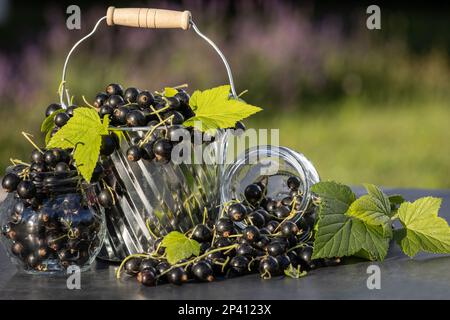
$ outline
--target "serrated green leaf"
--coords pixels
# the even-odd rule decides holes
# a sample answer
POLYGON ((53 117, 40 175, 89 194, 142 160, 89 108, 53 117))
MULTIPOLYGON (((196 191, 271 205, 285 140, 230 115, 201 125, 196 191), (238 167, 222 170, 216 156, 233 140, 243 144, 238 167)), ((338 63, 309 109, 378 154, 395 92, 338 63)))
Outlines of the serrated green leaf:
POLYGON ((172 231, 164 237, 161 243, 161 246, 166 248, 165 250, 167 257, 168 262, 172 265, 183 259, 189 258, 193 255, 198 256, 200 252, 200 244, 196 241, 185 236, 184 234, 177 231, 172 231))
POLYGON ((438 215, 442 199, 431 197, 426 197, 417 200, 413 203, 407 202, 402 203, 398 211, 397 215, 404 228, 396 232, 395 238, 406 255, 412 257, 420 251, 424 251, 434 253, 450 253, 450 229, 446 221, 438 215))
POLYGON ((170 87, 165 87, 164 90, 164 96, 170 98, 168 97, 172 97, 175 96, 178 92, 179 91, 174 88, 170 87))
POLYGON ((349 205, 355 201, 356 197, 352 190, 348 186, 332 181, 326 181, 324 182, 320 182, 314 185, 311 189, 311 191, 320 197, 322 201, 321 206, 325 207, 324 210, 328 207, 332 208, 336 213, 345 213, 348 209, 349 205))
POLYGON ((387 253, 389 242, 391 235, 384 230, 385 219, 373 214, 366 214, 364 210, 364 206, 375 207, 376 201, 372 199, 372 196, 368 195, 361 201, 357 202, 355 195, 349 187, 335 182, 320 182, 312 187, 312 191, 320 197, 319 216, 314 244, 313 254, 313 258, 329 258, 346 256, 350 256, 359 252, 363 249, 368 252, 371 257, 378 260, 383 260, 387 253), (349 210, 353 206, 352 211, 349 210))
POLYGON ((188 127, 195 126, 204 132, 222 128, 231 128, 235 126, 236 122, 244 119, 262 110, 261 108, 250 105, 240 100, 232 99, 229 98, 230 88, 229 84, 204 91, 195 91, 190 99, 190 106, 194 109, 195 116, 185 121, 183 124, 188 127), (201 128, 196 124, 201 122, 201 128))
POLYGON ((42 133, 46 133, 54 128, 54 119, 56 115, 66 111, 63 109, 58 109, 50 115, 42 122, 41 127, 40 129, 42 133))
POLYGON ((74 148, 74 158, 78 170, 86 181, 90 182, 94 169, 98 160, 102 141, 101 136, 108 134, 108 130, 109 120, 104 118, 103 123, 95 109, 89 108, 81 107, 74 110, 74 115, 50 140, 47 145, 47 148, 64 148, 62 149, 74 148))

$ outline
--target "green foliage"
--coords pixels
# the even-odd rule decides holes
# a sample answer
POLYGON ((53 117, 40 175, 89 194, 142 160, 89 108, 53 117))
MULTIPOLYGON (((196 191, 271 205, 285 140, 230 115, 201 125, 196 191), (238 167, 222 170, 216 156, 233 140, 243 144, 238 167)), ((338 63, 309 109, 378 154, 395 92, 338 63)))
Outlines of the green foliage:
POLYGON ((165 247, 165 251, 167 255, 167 259, 170 264, 175 264, 179 261, 183 259, 189 258, 193 255, 198 256, 200 252, 200 244, 196 241, 187 237, 183 234, 177 231, 172 231, 164 237, 161 243, 161 247, 165 247))
POLYGON ((53 148, 74 149, 74 158, 78 170, 86 181, 90 182, 94 170, 99 158, 102 136, 108 134, 109 119, 106 115, 102 122, 97 112, 91 108, 82 107, 74 109, 74 115, 50 140, 47 145, 47 148, 53 148))
POLYGON ((395 238, 405 253, 411 257, 417 254, 420 250, 435 253, 450 253, 450 229, 446 221, 438 216, 441 200, 436 198, 428 197, 417 200, 413 203, 403 202, 397 212, 392 214, 391 206, 399 203, 402 198, 398 196, 393 197, 393 202, 377 187, 373 185, 365 185, 368 193, 357 199, 349 187, 335 182, 320 182, 312 187, 312 191, 320 197, 319 219, 316 225, 313 258, 329 258, 355 255, 373 260, 383 261, 388 251, 390 240, 395 238), (392 221, 398 218, 405 228, 393 231, 392 221))
POLYGON ((262 110, 261 108, 247 104, 241 100, 229 99, 230 89, 230 85, 226 85, 203 91, 195 91, 191 97, 190 101, 190 105, 193 109, 196 115, 182 123, 186 126, 195 126, 197 122, 201 122, 201 130, 205 132, 209 130, 213 130, 221 128, 232 128, 235 126, 236 122, 244 119, 262 110))

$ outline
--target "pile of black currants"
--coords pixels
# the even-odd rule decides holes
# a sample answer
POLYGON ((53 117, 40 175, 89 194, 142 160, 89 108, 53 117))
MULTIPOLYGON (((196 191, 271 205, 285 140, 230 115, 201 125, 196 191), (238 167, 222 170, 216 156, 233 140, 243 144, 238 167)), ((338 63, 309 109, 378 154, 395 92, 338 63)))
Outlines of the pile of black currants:
MULTIPOLYGON (((210 142, 215 138, 191 128, 187 128, 183 126, 184 121, 191 118, 195 115, 189 104, 190 96, 181 86, 173 89, 178 93, 168 96, 164 93, 146 91, 131 87, 124 90, 121 85, 113 83, 106 87, 105 92, 101 92, 96 95, 93 106, 97 108, 100 118, 108 116, 113 127, 126 127, 135 128, 144 127, 145 131, 129 131, 127 135, 130 145, 126 152, 127 159, 134 162, 141 160, 154 161, 160 164, 165 164, 170 161, 173 147, 181 138, 178 130, 187 129, 193 143, 196 136, 198 136, 197 141, 210 142)), ((235 127, 245 129, 240 121, 235 127)))
POLYGON ((93 186, 85 183, 79 175, 75 168, 70 150, 55 149, 43 150, 37 148, 31 152, 30 164, 20 162, 9 168, 2 181, 2 188, 9 193, 10 204, 8 212, 2 212, 1 231, 10 253, 21 267, 28 272, 55 272, 67 269, 71 264, 82 268, 90 264, 98 251, 102 243, 104 230, 103 217, 93 208, 96 204, 96 198, 93 186))
POLYGON ((166 259, 165 248, 161 245, 163 238, 159 238, 154 244, 152 252, 130 256, 125 259, 118 271, 119 277, 122 270, 129 276, 135 276, 140 283, 147 286, 151 286, 168 282, 174 284, 179 285, 191 280, 209 282, 219 278, 228 278, 253 273, 259 273, 262 278, 268 279, 274 276, 298 274, 322 266, 336 265, 340 259, 312 259, 312 233, 315 221, 315 205, 311 206, 308 210, 300 209, 303 194, 299 191, 300 181, 297 177, 293 176, 286 180, 290 195, 281 199, 277 200, 266 197, 267 180, 263 179, 246 187, 245 192, 245 200, 241 202, 236 200, 225 204, 220 218, 216 222, 207 220, 191 229, 186 235, 200 244, 200 255, 179 261, 171 266, 166 259))

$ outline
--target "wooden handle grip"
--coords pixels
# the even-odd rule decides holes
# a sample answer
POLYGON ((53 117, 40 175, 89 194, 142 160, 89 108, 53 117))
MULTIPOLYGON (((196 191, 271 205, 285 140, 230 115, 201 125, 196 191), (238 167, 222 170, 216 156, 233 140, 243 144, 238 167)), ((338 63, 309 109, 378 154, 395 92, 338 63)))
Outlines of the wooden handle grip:
POLYGON ((190 26, 190 22, 191 14, 188 10, 183 12, 170 10, 146 8, 121 8, 109 7, 107 13, 107 23, 109 26, 116 25, 144 28, 180 28, 186 31, 190 26))

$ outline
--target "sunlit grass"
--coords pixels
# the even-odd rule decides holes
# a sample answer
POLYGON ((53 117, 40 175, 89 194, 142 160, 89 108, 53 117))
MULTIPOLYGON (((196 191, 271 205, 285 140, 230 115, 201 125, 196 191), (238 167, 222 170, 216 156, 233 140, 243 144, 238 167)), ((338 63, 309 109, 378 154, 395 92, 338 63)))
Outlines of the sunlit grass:
POLYGON ((282 144, 304 153, 316 166, 323 179, 331 179, 350 184, 357 184, 368 182, 386 186, 428 188, 450 188, 450 108, 442 104, 431 104, 416 106, 393 106, 389 108, 372 106, 363 108, 353 103, 334 106, 339 111, 328 114, 273 113, 272 117, 266 117, 261 113, 247 124, 258 128, 280 128, 280 139, 282 144))

